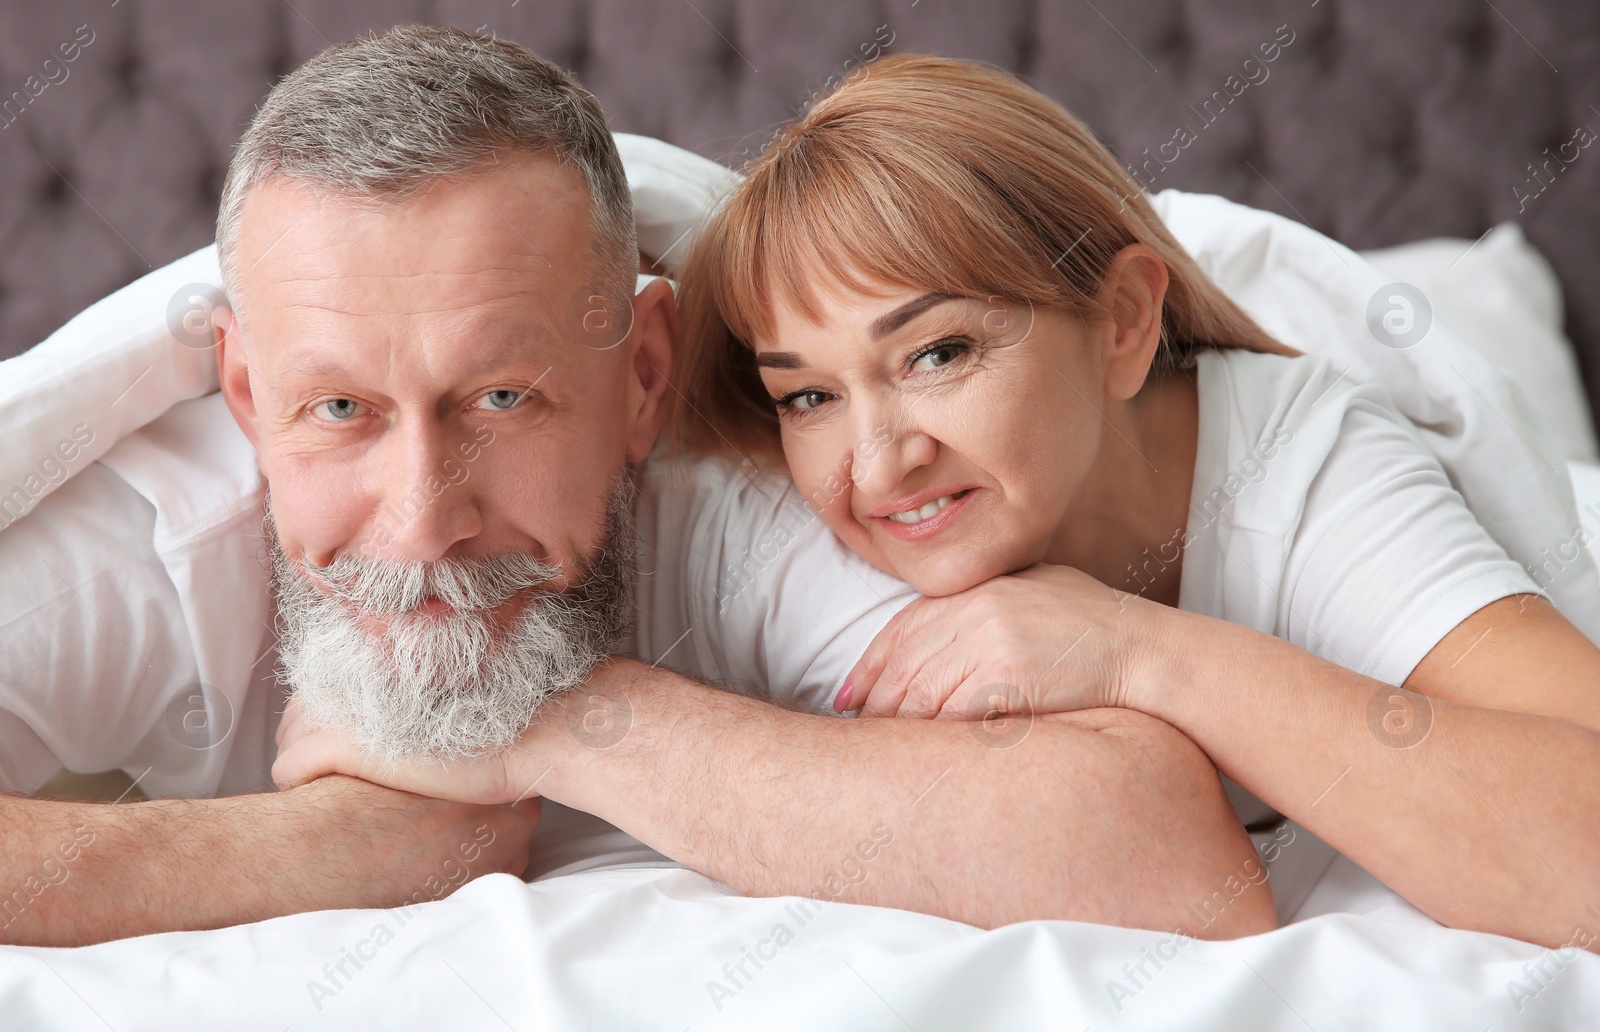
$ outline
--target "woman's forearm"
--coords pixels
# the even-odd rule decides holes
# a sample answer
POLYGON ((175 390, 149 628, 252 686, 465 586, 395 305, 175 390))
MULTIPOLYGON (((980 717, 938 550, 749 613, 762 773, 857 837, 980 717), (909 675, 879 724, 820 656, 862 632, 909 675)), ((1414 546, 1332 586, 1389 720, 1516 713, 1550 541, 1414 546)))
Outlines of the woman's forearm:
POLYGON ((1176 614, 1164 646, 1127 684, 1127 704, 1165 720, 1193 738, 1231 778, 1341 851, 1430 915, 1447 925, 1504 934, 1554 947, 1571 943, 1580 925, 1590 932, 1576 943, 1591 948, 1600 940, 1600 736, 1562 720, 1453 704, 1408 693, 1343 669, 1276 638, 1187 614, 1176 614))

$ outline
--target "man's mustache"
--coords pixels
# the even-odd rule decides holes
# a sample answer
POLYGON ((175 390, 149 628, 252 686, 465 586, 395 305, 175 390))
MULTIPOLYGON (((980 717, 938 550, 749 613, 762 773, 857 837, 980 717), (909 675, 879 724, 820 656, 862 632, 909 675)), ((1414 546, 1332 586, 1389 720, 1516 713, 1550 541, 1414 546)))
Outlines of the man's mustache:
POLYGON ((300 561, 301 570, 323 586, 325 595, 372 615, 398 615, 413 611, 427 599, 436 598, 458 611, 480 611, 497 607, 526 589, 539 587, 558 579, 565 571, 525 553, 508 553, 478 558, 448 558, 431 562, 377 561, 349 554, 339 556, 323 567, 300 561))

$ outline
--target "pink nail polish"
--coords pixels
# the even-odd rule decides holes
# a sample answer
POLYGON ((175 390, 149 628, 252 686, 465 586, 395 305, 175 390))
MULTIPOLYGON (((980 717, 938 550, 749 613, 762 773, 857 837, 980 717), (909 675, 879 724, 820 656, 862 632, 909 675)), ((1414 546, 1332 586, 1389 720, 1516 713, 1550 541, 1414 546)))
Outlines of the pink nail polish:
POLYGON ((846 682, 836 696, 833 705, 836 712, 842 713, 849 710, 853 692, 852 685, 850 682, 846 682))

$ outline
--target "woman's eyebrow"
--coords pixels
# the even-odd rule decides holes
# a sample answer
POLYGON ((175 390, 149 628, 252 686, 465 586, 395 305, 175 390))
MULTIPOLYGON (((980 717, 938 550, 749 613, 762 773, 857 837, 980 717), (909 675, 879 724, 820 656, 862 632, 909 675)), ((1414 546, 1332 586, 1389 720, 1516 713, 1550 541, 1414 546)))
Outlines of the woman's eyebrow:
POLYGON ((800 355, 794 352, 780 351, 776 352, 760 352, 756 354, 755 359, 757 367, 790 370, 804 367, 804 361, 800 355))
MULTIPOLYGON (((927 294, 915 299, 876 319, 871 325, 869 332, 874 341, 880 340, 930 309, 944 302, 963 299, 961 295, 940 292, 927 294)), ((784 351, 758 352, 755 359, 757 367, 787 370, 805 368, 805 361, 799 353, 784 351)))
POLYGON ((941 292, 926 294, 874 320, 869 332, 873 340, 880 340, 931 308, 947 301, 959 299, 959 295, 941 292))

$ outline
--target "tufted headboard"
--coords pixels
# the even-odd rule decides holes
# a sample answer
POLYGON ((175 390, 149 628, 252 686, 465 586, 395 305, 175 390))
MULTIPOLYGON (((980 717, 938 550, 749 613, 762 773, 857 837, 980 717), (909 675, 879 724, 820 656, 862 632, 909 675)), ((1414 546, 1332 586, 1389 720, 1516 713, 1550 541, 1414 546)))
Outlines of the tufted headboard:
POLYGON ((1568 332, 1578 345, 1591 403, 1600 412, 1600 147, 1585 146, 1600 134, 1600 3, 1587 0, 784 0, 123 0, 56 0, 0 6, 0 357, 18 354, 103 294, 211 240, 218 195, 232 146, 269 84, 319 50, 363 31, 414 21, 446 22, 511 38, 576 71, 601 100, 617 129, 656 136, 732 164, 757 150, 772 127, 794 115, 807 96, 875 47, 982 59, 1015 71, 1086 120, 1148 187, 1211 192, 1304 221, 1357 249, 1443 235, 1475 238, 1498 222, 1514 218, 1554 264, 1566 290, 1568 332))

